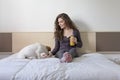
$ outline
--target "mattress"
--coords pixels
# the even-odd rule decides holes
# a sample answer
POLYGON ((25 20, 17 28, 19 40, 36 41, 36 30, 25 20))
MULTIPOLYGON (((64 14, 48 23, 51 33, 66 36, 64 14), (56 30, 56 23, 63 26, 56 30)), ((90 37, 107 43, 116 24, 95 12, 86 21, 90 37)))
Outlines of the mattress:
POLYGON ((107 58, 103 55, 99 53, 92 53, 90 54, 85 54, 77 58, 74 58, 72 62, 70 63, 61 63, 59 59, 58 58, 54 58, 38 59, 31 59, 33 60, 26 59, 22 59, 8 58, 10 57, 0 60, 0 80, 120 80, 120 65, 117 64, 107 58))
POLYGON ((23 59, 14 59, 6 60, 8 59, 3 59, 1 60, 0 61, 0 80, 14 80, 14 77, 16 74, 17 73, 29 62, 29 60, 23 59))
POLYGON ((7 57, 13 54, 12 52, 0 52, 0 59, 6 58, 7 57))
POLYGON ((103 51, 101 52, 96 52, 104 55, 106 56, 104 57, 106 57, 110 60, 120 65, 120 51, 103 51))

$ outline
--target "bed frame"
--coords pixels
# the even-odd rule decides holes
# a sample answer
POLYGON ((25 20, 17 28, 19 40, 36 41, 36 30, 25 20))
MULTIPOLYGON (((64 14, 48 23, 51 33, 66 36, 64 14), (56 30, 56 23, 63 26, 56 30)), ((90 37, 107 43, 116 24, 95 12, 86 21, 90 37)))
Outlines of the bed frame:
MULTIPOLYGON (((46 45, 51 46, 52 49, 54 46, 54 39, 53 32, 14 32, 12 33, 0 33, 0 52, 13 52, 13 53, 17 52, 24 47, 30 44, 37 42, 39 42, 46 45)), ((80 49, 78 49, 82 52, 91 52, 106 51, 120 51, 120 42, 119 44, 120 38, 120 32, 81 32, 81 36, 83 43, 83 47, 80 49)))

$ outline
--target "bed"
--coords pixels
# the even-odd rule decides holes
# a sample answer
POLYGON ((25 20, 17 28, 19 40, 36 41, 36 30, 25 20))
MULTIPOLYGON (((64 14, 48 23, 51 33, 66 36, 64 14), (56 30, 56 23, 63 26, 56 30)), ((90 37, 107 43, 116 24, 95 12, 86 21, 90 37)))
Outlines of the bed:
MULTIPOLYGON (((83 47, 80 51, 86 52, 85 54, 81 55, 79 56, 81 57, 74 58, 72 62, 70 63, 61 63, 59 59, 54 57, 43 59, 22 59, 12 58, 10 57, 15 55, 14 54, 10 56, 0 60, 0 80, 120 80, 120 59, 119 55, 120 55, 119 51, 120 44, 118 43, 120 40, 120 33, 102 33, 104 32, 100 33, 99 32, 95 33, 82 33, 82 37, 84 46, 83 47), (118 51, 118 53, 111 52, 112 51, 118 51), (107 53, 102 51, 110 51, 110 53, 109 52, 107 53), (115 42, 113 45, 112 41, 114 41, 115 42), (111 40, 111 41, 108 41, 108 39, 111 40)), ((38 40, 44 41, 40 43, 48 43, 49 45, 48 37, 38 39, 38 36, 43 36, 43 33, 39 35, 38 34, 38 33, 12 33, 12 51, 15 52, 16 52, 21 48, 25 46, 38 40), (42 39, 47 39, 45 40, 40 40, 42 39), (30 35, 31 37, 28 36, 30 35), (32 36, 32 40, 31 38, 32 36)), ((47 33, 46 36, 50 35, 52 34, 47 33)), ((49 43, 52 44, 53 46, 53 43, 49 43)))
POLYGON ((89 54, 85 54, 79 57, 74 59, 73 62, 69 63, 61 63, 59 59, 57 58, 51 57, 53 58, 39 59, 31 59, 33 60, 27 59, 17 59, 13 58, 13 59, 8 57, 1 60, 0 61, 0 80, 120 80, 120 65, 119 65, 114 62, 110 60, 105 56, 99 53, 91 53, 89 54))

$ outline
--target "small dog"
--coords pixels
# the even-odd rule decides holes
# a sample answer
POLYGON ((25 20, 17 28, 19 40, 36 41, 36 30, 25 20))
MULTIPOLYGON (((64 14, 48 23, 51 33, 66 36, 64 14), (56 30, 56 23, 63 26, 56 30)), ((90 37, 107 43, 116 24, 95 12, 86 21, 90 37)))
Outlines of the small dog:
POLYGON ((45 46, 45 45, 38 43, 34 43, 36 44, 32 44, 27 46, 22 49, 17 53, 16 52, 17 58, 21 58, 26 59, 24 58, 31 59, 39 59, 48 57, 49 53, 49 51, 52 49, 48 46, 45 46))

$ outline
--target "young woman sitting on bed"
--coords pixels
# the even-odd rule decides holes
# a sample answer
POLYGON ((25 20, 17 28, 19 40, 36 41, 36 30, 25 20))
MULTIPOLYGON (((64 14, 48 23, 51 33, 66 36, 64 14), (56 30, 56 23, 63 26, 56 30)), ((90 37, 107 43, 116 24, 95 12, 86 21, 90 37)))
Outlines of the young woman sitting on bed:
POLYGON ((60 14, 56 17, 55 24, 55 30, 54 34, 55 40, 55 45, 54 49, 50 52, 50 56, 52 55, 56 55, 54 56, 61 59, 61 62, 71 62, 73 58, 78 56, 78 54, 76 50, 76 46, 77 47, 81 48, 82 47, 82 43, 79 30, 78 30, 70 18, 66 13, 62 13, 60 14), (72 44, 69 43, 72 41, 72 44), (74 37, 71 37, 72 36, 74 37))

